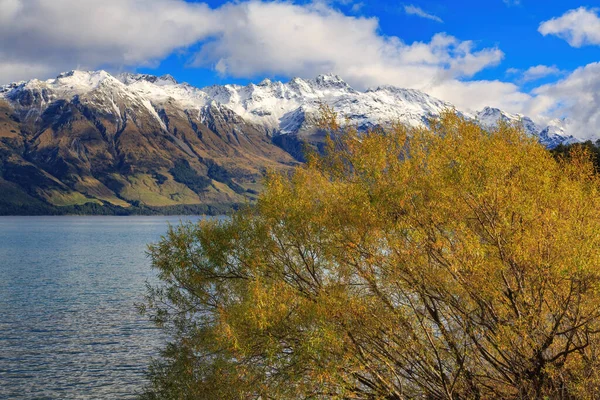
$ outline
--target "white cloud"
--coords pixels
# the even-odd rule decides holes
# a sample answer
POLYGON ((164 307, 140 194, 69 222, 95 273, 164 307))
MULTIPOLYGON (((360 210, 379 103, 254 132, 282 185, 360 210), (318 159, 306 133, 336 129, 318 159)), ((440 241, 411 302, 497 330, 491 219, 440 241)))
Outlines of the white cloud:
POLYGON ((442 23, 443 21, 441 18, 435 15, 428 13, 422 9, 416 6, 412 5, 405 5, 404 8, 405 12, 410 15, 414 15, 431 20, 442 23))
MULTIPOLYGON (((0 60, 0 77, 10 76, 12 81, 19 81, 29 79, 33 77, 45 77, 57 72, 50 66, 42 64, 37 64, 29 62, 23 63, 16 61, 16 62, 8 60, 0 60)), ((10 82, 7 79, 6 82, 10 82)))
POLYGON ((524 70, 522 81, 527 82, 534 81, 548 76, 557 75, 561 74, 563 72, 555 66, 538 65, 531 67, 525 71, 524 70))
POLYGON ((511 6, 516 6, 520 5, 520 0, 503 0, 503 1, 506 5, 510 7, 511 6))
POLYGON ((351 12, 358 13, 365 5, 365 3, 363 2, 359 2, 354 4, 353 3, 351 10, 353 11, 351 12))
POLYGON ((520 83, 532 82, 549 76, 554 76, 564 74, 564 72, 554 65, 552 66, 540 65, 536 65, 538 66, 533 66, 524 71, 514 68, 510 68, 506 70, 507 74, 515 75, 519 75, 521 76, 519 80, 520 83))
POLYGON ((584 7, 568 11, 560 17, 551 19, 540 24, 538 31, 544 35, 555 35, 565 40, 573 47, 580 47, 584 45, 600 45, 600 19, 597 13, 598 9, 588 9, 584 7))
POLYGON ((148 65, 167 56, 175 49, 187 47, 218 31, 211 8, 203 4, 193 4, 178 0, 150 0, 146 1, 132 0, 0 0, 0 71, 4 72, 0 77, 3 81, 15 79, 19 74, 10 74, 7 66, 19 64, 46 65, 48 70, 70 69, 77 65, 90 68, 107 65, 118 66, 148 65))
POLYGON ((579 138, 600 138, 600 63, 592 63, 577 69, 571 74, 558 82, 541 86, 534 90, 536 97, 532 105, 532 111, 545 113, 550 116, 559 117, 568 116, 571 122, 570 133, 579 138))
MULTIPOLYGON (((434 96, 448 101, 455 105, 458 109, 465 110, 480 110, 486 105, 499 108, 512 113, 524 113, 530 115, 525 111, 529 109, 532 98, 529 94, 521 92, 518 86, 514 84, 496 80, 492 81, 483 80, 469 81, 464 82, 455 80, 450 80, 425 90, 428 93, 434 96)), ((530 114, 535 118, 537 115, 530 114)))
POLYGON ((470 41, 463 41, 443 33, 435 35, 427 42, 404 43, 399 37, 381 35, 378 19, 346 15, 322 1, 301 5, 284 2, 262 2, 257 0, 229 3, 217 8, 181 0, 0 0, 0 83, 30 77, 43 77, 76 67, 93 69, 102 67, 115 69, 155 64, 177 49, 190 52, 190 45, 200 49, 196 55, 189 55, 191 66, 211 67, 225 76, 250 77, 269 75, 313 77, 320 73, 335 72, 359 89, 384 84, 420 89, 450 101, 462 108, 477 109, 487 105, 502 107, 510 111, 519 111, 518 106, 527 98, 515 85, 494 81, 463 82, 485 68, 499 64, 503 57, 502 51, 495 47, 479 49, 470 41))
POLYGON ((220 65, 227 74, 241 77, 265 74, 312 76, 319 73, 331 71, 339 74, 359 87, 383 83, 391 83, 407 86, 420 82, 427 84, 437 80, 471 76, 486 67, 497 64, 504 55, 497 47, 476 51, 472 42, 459 40, 446 34, 436 34, 429 43, 417 42, 408 45, 396 37, 381 37, 377 19, 347 16, 335 10, 316 5, 306 6, 291 5, 287 3, 264 3, 252 2, 239 5, 230 5, 218 11, 229 18, 234 16, 237 23, 224 26, 221 34, 205 45, 195 61, 196 65, 220 65))
MULTIPOLYGON (((487 67, 496 65, 503 59, 503 52, 496 48, 476 49, 473 42, 460 40, 447 34, 437 34, 428 42, 404 43, 400 38, 381 36, 377 19, 347 16, 336 10, 316 4, 302 6, 285 3, 268 3, 250 2, 223 7, 219 12, 237 23, 224 24, 222 32, 202 48, 193 64, 201 66, 218 66, 221 73, 237 77, 249 77, 266 74, 274 75, 311 77, 324 72, 336 72, 358 89, 385 84, 428 90, 449 81, 468 78, 487 67)), ((485 106, 476 98, 463 99, 470 107, 477 108, 485 106)), ((503 99, 497 99, 494 104, 502 103, 503 99)))

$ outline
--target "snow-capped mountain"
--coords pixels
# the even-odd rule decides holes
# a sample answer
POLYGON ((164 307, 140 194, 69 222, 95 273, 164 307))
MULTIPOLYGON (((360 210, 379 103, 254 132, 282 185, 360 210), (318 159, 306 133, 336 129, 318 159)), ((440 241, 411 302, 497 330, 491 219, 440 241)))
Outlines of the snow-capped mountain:
POLYGON ((546 144, 550 149, 560 144, 568 144, 580 141, 572 135, 567 134, 572 123, 569 119, 562 118, 564 119, 556 119, 550 120, 545 128, 540 131, 539 136, 541 142, 546 144))
POLYGON ((501 121, 507 123, 521 123, 526 132, 532 135, 536 135, 540 132, 541 128, 537 125, 528 117, 518 114, 513 114, 507 113, 497 108, 485 107, 484 109, 476 113, 475 116, 482 126, 490 128, 496 126, 501 121))
POLYGON ((562 143, 565 144, 576 142, 577 138, 567 134, 567 129, 568 121, 559 119, 552 120, 545 126, 537 124, 530 118, 521 114, 511 114, 496 108, 486 107, 475 114, 475 118, 483 126, 488 128, 495 127, 500 121, 508 123, 516 123, 521 124, 527 133, 538 138, 540 142, 550 148, 553 148, 562 143))
MULTIPOLYGON (((258 193, 260 178, 266 169, 287 170, 303 159, 305 141, 319 147, 323 138, 314 125, 321 104, 330 105, 342 119, 362 128, 399 122, 412 126, 420 126, 454 106, 419 91, 384 86, 364 91, 357 91, 336 75, 322 75, 312 79, 295 78, 285 83, 266 79, 257 84, 210 86, 202 89, 176 81, 173 77, 126 73, 114 76, 104 71, 70 71, 48 81, 32 80, 0 86, 0 213, 137 212, 222 212, 222 205, 234 206, 246 202, 258 193)), ((569 122, 557 120, 542 128, 525 116, 510 114, 497 109, 487 108, 477 113, 459 112, 489 128, 501 121, 522 123, 527 132, 549 147, 575 140, 565 134, 569 122)))
MULTIPOLYGON (((144 109, 166 130, 165 123, 160 116, 160 109, 167 104, 184 112, 192 112, 200 116, 210 105, 223 107, 233 112, 245 122, 261 127, 271 136, 302 133, 311 129, 311 123, 321 104, 326 104, 332 107, 340 117, 360 127, 366 127, 398 121, 413 126, 425 124, 428 118, 439 115, 442 111, 455 108, 452 104, 432 97, 420 91, 384 86, 362 92, 352 88, 337 75, 321 75, 314 79, 295 78, 286 83, 276 82, 266 79, 258 84, 240 85, 217 85, 201 88, 179 83, 169 75, 158 77, 152 75, 125 73, 115 77, 104 71, 87 72, 81 71, 72 71, 47 81, 32 80, 0 87, 0 96, 10 101, 17 107, 24 107, 41 111, 53 101, 60 99, 70 101, 75 98, 120 117, 120 104, 129 104, 134 108, 144 109)), ((498 109, 487 107, 479 112, 471 113, 465 110, 461 114, 479 120, 484 127, 494 126, 501 120, 512 122, 521 122, 528 133, 538 137, 542 143, 550 147, 555 146, 559 143, 572 140, 557 123, 547 127, 539 126, 526 116, 508 113, 498 109)))

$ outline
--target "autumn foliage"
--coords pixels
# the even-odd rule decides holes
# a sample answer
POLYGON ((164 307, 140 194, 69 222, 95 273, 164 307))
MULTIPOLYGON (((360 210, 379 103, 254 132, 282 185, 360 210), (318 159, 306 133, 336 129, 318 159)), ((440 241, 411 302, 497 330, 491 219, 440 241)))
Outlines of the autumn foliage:
POLYGON ((556 161, 549 152, 515 126, 503 125, 490 132, 450 112, 423 128, 396 127, 364 133, 338 127, 335 116, 325 109, 322 125, 332 134, 324 156, 314 155, 291 175, 271 174, 258 204, 227 219, 177 227, 151 249, 153 264, 160 272, 161 284, 150 290, 144 311, 172 334, 172 342, 150 370, 151 383, 144 397, 172 399, 396 399, 600 399, 600 180, 584 151, 556 161))

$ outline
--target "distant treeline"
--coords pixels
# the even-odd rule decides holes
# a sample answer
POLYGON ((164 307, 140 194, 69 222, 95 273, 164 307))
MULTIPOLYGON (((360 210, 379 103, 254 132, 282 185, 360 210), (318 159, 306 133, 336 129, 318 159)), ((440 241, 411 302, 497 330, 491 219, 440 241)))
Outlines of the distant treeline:
POLYGON ((126 208, 109 204, 100 205, 96 203, 89 203, 80 205, 57 207, 41 203, 37 204, 18 204, 0 202, 0 216, 17 215, 29 215, 33 216, 40 215, 114 215, 118 216, 139 215, 220 215, 227 214, 239 208, 240 204, 210 204, 182 205, 159 207, 151 207, 142 205, 126 208))

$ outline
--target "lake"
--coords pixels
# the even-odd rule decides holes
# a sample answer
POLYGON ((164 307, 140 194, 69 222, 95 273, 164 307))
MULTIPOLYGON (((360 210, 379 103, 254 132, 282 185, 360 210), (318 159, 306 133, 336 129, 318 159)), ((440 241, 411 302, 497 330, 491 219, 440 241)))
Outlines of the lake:
POLYGON ((167 230, 168 223, 178 224, 180 220, 196 220, 200 217, 0 217, 0 399, 120 399, 135 398, 145 383, 144 372, 151 357, 156 355, 164 340, 163 334, 137 313, 134 304, 143 301, 146 281, 157 282, 146 253, 146 244, 158 241, 167 230))

